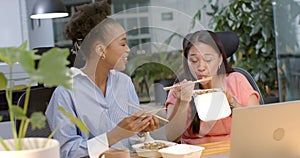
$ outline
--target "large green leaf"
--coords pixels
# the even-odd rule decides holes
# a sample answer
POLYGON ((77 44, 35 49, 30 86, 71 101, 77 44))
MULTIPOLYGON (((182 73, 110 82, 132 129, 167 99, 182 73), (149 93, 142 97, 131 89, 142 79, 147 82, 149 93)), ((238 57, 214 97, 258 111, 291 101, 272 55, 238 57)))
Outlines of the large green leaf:
POLYGON ((1 71, 0 74, 0 90, 5 90, 7 86, 7 79, 3 73, 1 71))
POLYGON ((14 47, 0 48, 0 59, 6 63, 11 67, 18 62, 21 63, 22 67, 23 68, 25 72, 30 73, 34 72, 35 69, 34 64, 34 60, 38 59, 39 57, 40 56, 33 54, 36 52, 34 51, 28 51, 27 48, 28 43, 27 44, 27 40, 18 47, 14 47))
POLYGON ((36 112, 32 113, 30 117, 31 125, 33 130, 36 129, 41 129, 45 127, 46 123, 46 119, 45 115, 41 112, 36 112))
POLYGON ((12 66, 18 61, 20 52, 19 52, 17 48, 13 48, 12 47, 8 48, 0 48, 0 60, 4 61, 6 63, 10 66, 12 66))
POLYGON ((36 82, 43 83, 48 86, 56 86, 61 85, 67 88, 71 88, 72 81, 71 78, 71 74, 72 76, 71 70, 66 66, 70 63, 67 59, 67 58, 69 54, 69 50, 67 49, 53 48, 52 49, 43 54, 41 57, 36 73, 30 75, 31 79, 36 82))
POLYGON ((25 42, 18 47, 12 47, 0 48, 0 60, 4 61, 6 63, 10 66, 12 66, 16 63, 19 62, 21 58, 21 54, 26 51, 27 45, 28 44, 26 40, 25 42))
POLYGON ((85 124, 80 120, 72 115, 72 113, 68 112, 61 106, 58 107, 58 108, 66 117, 70 119, 70 121, 76 125, 81 131, 86 132, 84 133, 88 136, 86 137, 89 137, 89 131, 85 124))
POLYGON ((15 105, 12 105, 10 109, 13 115, 16 119, 27 119, 27 117, 23 111, 24 110, 20 107, 15 105))
POLYGON ((36 69, 35 71, 35 60, 39 59, 40 57, 39 55, 35 55, 36 50, 31 50, 33 51, 22 51, 24 52, 20 54, 20 59, 19 61, 22 66, 22 67, 26 73, 30 74, 28 75, 35 73, 36 69))

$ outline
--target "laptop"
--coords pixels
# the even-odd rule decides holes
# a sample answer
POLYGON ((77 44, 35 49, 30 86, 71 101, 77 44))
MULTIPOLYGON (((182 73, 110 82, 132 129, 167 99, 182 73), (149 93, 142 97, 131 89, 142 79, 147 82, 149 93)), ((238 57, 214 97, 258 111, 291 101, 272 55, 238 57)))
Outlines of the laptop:
POLYGON ((284 102, 278 103, 268 104, 252 107, 243 107, 234 109, 232 115, 231 141, 230 142, 230 158, 293 158, 300 157, 300 100, 296 101, 284 102))

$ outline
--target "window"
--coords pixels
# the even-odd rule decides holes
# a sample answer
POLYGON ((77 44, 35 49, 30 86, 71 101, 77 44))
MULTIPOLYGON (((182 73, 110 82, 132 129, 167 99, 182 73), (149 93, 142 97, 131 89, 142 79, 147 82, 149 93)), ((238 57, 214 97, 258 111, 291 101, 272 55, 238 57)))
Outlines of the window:
POLYGON ((132 40, 128 40, 128 45, 130 48, 137 47, 139 44, 139 40, 137 39, 130 39, 132 40))
POLYGON ((162 21, 168 21, 173 20, 173 13, 171 12, 165 12, 167 13, 162 13, 161 16, 162 21))
POLYGON ((117 13, 124 10, 123 5, 122 3, 117 3, 113 5, 113 9, 115 13, 117 13))
POLYGON ((148 12, 148 9, 149 1, 145 0, 141 0, 140 2, 139 0, 138 6, 139 4, 138 8, 139 6, 139 12, 148 12))
POLYGON ((137 13, 137 4, 135 3, 127 3, 125 4, 126 8, 126 12, 129 13, 137 13))
MULTIPOLYGON (((93 1, 91 0, 65 0, 63 1, 69 14, 69 16, 64 18, 53 19, 54 37, 55 46, 62 47, 72 47, 72 41, 66 38, 64 31, 65 27, 67 23, 70 19, 70 17, 74 14, 76 10, 76 6, 81 5, 86 3, 90 3, 93 1)), ((100 0, 95 0, 98 1, 100 0)))
POLYGON ((149 34, 149 27, 146 26, 149 26, 148 22, 148 18, 147 17, 143 17, 141 18, 140 19, 140 23, 141 31, 140 29, 142 35, 143 34, 149 34))
POLYGON ((128 18, 127 20, 127 24, 128 28, 127 26, 128 34, 129 35, 135 36, 138 35, 138 28, 137 30, 138 26, 137 18, 128 18))
POLYGON ((127 32, 128 45, 131 49, 131 51, 135 54, 143 53, 151 51, 151 47, 149 43, 150 41, 151 43, 151 38, 149 24, 149 19, 148 6, 150 2, 149 0, 112 0, 112 4, 113 8, 112 13, 117 13, 116 18, 117 21, 124 27, 127 32), (123 10, 117 9, 115 8, 123 8, 123 10), (118 7, 114 6, 116 5, 120 7, 118 7), (149 44, 144 44, 144 43, 148 43, 149 44))

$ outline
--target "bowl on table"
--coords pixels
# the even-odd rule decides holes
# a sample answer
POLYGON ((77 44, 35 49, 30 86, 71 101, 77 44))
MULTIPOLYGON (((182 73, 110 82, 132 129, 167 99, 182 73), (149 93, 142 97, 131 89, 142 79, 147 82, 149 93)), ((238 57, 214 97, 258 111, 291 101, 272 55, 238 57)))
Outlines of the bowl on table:
POLYGON ((212 121, 221 119, 227 117, 231 114, 231 110, 225 94, 221 89, 202 89, 204 90, 198 89, 200 90, 194 90, 193 92, 193 96, 196 108, 199 118, 203 121, 212 121))
POLYGON ((200 146, 191 145, 187 144, 178 144, 174 146, 172 146, 158 150, 159 154, 160 152, 162 156, 164 158, 200 158, 203 150, 204 150, 204 147, 200 146))
POLYGON ((160 149, 161 149, 172 146, 176 145, 177 143, 161 140, 154 140, 143 143, 137 144, 136 144, 132 146, 133 148, 136 152, 138 156, 151 158, 162 157, 162 155, 157 151, 160 149))

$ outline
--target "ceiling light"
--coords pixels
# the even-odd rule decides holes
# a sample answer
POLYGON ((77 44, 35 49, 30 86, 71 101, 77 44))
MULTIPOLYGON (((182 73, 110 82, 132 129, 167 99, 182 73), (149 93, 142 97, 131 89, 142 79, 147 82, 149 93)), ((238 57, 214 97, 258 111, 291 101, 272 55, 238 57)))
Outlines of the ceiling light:
POLYGON ((63 3, 59 0, 37 0, 33 8, 32 15, 29 17, 32 19, 41 19, 58 18, 65 17, 69 15, 63 3))

